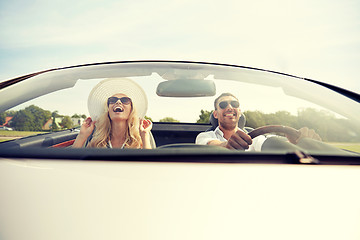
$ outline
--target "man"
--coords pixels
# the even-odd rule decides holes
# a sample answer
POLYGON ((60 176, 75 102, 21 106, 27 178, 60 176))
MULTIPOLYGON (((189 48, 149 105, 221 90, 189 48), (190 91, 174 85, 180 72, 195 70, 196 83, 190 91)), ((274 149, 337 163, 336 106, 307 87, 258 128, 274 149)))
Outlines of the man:
MULTIPOLYGON (((218 126, 215 130, 201 133, 197 136, 196 140, 196 144, 209 145, 213 145, 225 147, 229 149, 247 150, 256 151, 261 151, 262 145, 266 139, 266 137, 262 135, 258 136, 253 139, 241 129, 238 126, 238 122, 241 115, 240 105, 238 100, 233 94, 229 93, 222 93, 219 97, 215 99, 214 104, 215 109, 213 113, 214 118, 218 120, 218 126)), ((310 130, 307 128, 303 128, 299 130, 301 135, 300 138, 307 137, 319 140, 321 140, 314 130, 310 130)), ((293 138, 288 140, 294 143, 293 138)))

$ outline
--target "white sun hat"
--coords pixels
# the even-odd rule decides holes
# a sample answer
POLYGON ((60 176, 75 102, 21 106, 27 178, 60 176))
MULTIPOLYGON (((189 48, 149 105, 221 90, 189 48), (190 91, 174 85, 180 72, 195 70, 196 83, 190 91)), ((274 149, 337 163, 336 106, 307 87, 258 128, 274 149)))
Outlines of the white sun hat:
POLYGON ((138 114, 139 118, 144 118, 147 110, 148 104, 147 96, 141 86, 132 80, 127 78, 108 78, 110 79, 105 79, 98 83, 92 90, 89 95, 88 100, 88 110, 92 119, 96 121, 106 111, 107 99, 112 96, 119 93, 124 94, 131 98, 134 107, 135 107, 138 114))

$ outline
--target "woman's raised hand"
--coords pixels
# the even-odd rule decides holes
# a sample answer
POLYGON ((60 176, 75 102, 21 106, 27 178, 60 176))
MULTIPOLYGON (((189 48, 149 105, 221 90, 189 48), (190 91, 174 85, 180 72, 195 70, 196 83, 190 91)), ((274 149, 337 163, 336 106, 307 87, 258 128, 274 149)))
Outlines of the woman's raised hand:
POLYGON ((89 116, 83 123, 80 129, 80 132, 76 138, 72 146, 74 148, 79 148, 83 147, 88 137, 90 136, 94 129, 95 125, 95 121, 92 121, 92 120, 89 116))
POLYGON ((148 119, 144 119, 140 120, 140 127, 139 125, 140 134, 142 134, 149 133, 152 128, 152 122, 148 119))
POLYGON ((88 138, 90 136, 94 129, 95 125, 95 121, 92 121, 91 117, 88 117, 83 123, 80 129, 80 134, 78 135, 81 135, 86 138, 88 138))

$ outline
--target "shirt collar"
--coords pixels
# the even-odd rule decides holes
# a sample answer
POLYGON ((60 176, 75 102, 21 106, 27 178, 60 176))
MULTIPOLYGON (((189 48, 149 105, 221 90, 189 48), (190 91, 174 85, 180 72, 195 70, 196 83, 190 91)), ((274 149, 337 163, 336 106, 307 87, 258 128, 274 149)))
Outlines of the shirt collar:
POLYGON ((218 134, 223 137, 224 134, 220 129, 218 125, 214 131, 215 134, 218 134))
MULTIPOLYGON (((224 134, 219 127, 218 125, 214 131, 216 135, 216 133, 221 135, 223 137, 224 134)), ((244 132, 241 128, 237 127, 237 129, 243 131, 244 132)))

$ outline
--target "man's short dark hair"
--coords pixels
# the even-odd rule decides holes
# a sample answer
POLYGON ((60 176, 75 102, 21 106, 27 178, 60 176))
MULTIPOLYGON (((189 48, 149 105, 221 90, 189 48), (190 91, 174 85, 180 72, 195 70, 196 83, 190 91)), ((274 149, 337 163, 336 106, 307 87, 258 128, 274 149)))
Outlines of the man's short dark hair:
POLYGON ((220 98, 225 96, 229 96, 234 97, 237 101, 238 99, 238 98, 232 94, 230 93, 223 93, 215 99, 214 104, 214 108, 216 111, 217 107, 217 103, 220 98))

